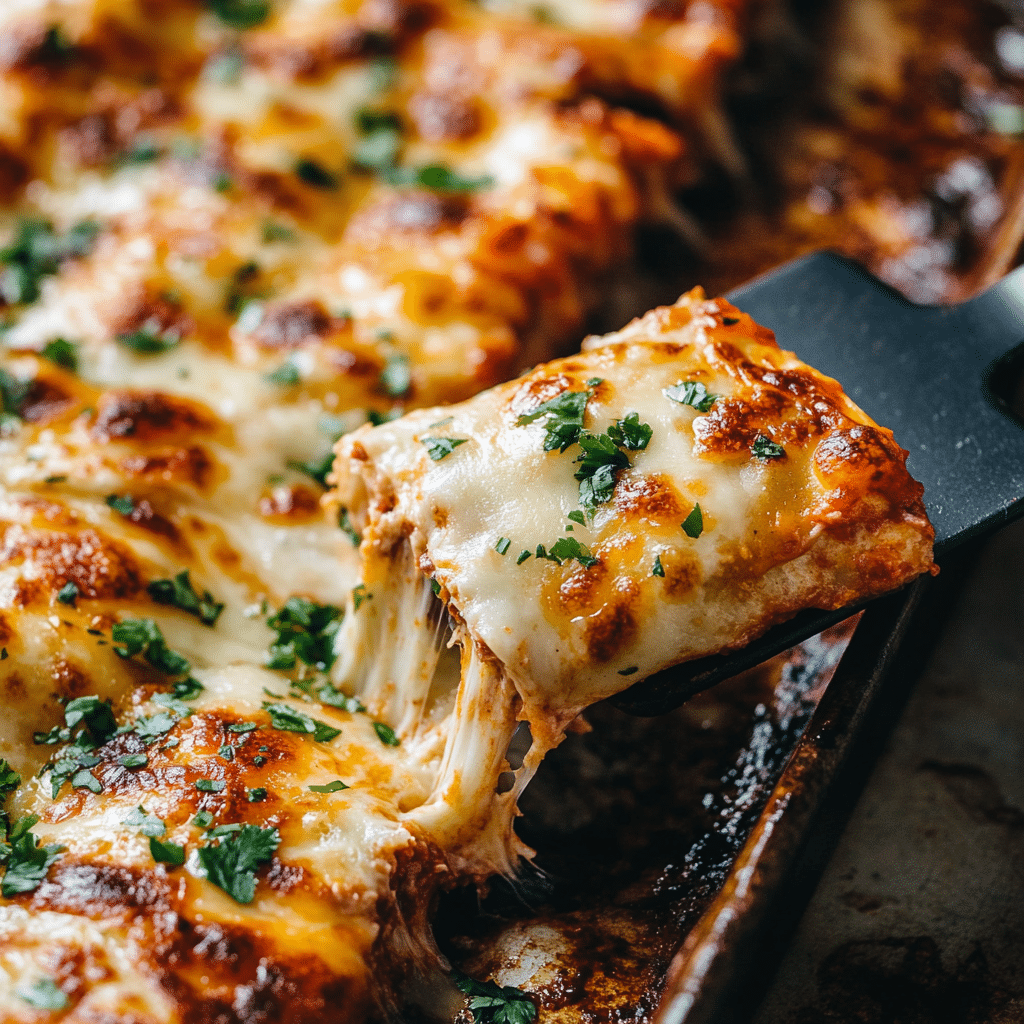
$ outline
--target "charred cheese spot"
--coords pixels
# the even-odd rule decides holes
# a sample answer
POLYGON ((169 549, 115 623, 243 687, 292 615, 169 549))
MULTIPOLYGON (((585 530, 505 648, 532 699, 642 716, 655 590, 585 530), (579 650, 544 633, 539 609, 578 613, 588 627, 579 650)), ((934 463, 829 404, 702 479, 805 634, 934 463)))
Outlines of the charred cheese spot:
POLYGON ((26 584, 34 584, 54 593, 69 582, 74 583, 82 597, 92 599, 120 599, 135 596, 141 588, 141 573, 137 560, 126 546, 109 538, 90 528, 85 528, 76 533, 33 530, 14 524, 5 526, 0 537, 0 560, 9 565, 20 565, 22 577, 26 584))
POLYGON ((273 308, 266 312, 254 336, 261 345, 272 349, 295 348, 307 343, 322 340, 332 329, 334 321, 319 302, 306 301, 273 308))
POLYGON ((20 415, 27 422, 41 426, 54 422, 79 406, 79 401, 75 394, 53 375, 49 376, 39 375, 32 380, 26 398, 20 408, 20 415))
POLYGON ((199 403, 157 392, 112 391, 101 395, 98 401, 97 415, 90 429, 90 436, 101 443, 126 439, 148 442, 213 430, 217 421, 199 403))
POLYGON ((623 473, 615 489, 614 502, 617 509, 624 515, 634 515, 658 523, 675 519, 689 511, 689 507, 685 507, 678 489, 664 473, 644 477, 634 473, 623 473))
POLYGON ((609 663, 619 651, 632 645, 639 631, 640 589, 631 577, 620 577, 613 582, 611 599, 595 613, 587 617, 584 628, 584 637, 588 656, 596 663, 609 663))
POLYGON ((307 487, 300 485, 277 485, 268 493, 261 496, 258 503, 259 514, 269 520, 282 523, 307 521, 320 515, 320 497, 307 487))
POLYGON ((127 456, 117 462, 118 472, 127 479, 139 479, 147 482, 168 484, 175 483, 189 484, 201 490, 207 485, 215 468, 211 457, 205 449, 197 446, 192 446, 185 448, 174 448, 146 454, 135 454, 127 456))

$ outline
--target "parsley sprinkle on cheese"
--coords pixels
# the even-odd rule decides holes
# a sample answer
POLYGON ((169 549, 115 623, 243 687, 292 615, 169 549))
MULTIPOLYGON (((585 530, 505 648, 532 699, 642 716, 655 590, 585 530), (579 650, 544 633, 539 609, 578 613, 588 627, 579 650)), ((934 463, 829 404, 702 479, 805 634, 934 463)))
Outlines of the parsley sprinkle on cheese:
POLYGON ((695 539, 701 536, 703 529, 703 515, 699 503, 697 503, 681 525, 682 528, 686 535, 695 539))
POLYGON ((350 788, 347 784, 340 780, 333 780, 332 782, 322 785, 311 785, 307 788, 312 792, 326 794, 338 792, 350 788))
POLYGON ((227 826, 238 831, 222 832, 210 838, 214 841, 198 848, 198 857, 209 881, 223 890, 237 902, 243 904, 251 903, 255 895, 255 872, 263 864, 269 862, 280 841, 280 837, 276 829, 248 825, 238 826, 227 826))
POLYGON ((209 591, 204 591, 201 597, 196 591, 190 579, 188 570, 184 570, 171 579, 163 579, 153 580, 147 587, 147 592, 154 601, 176 607, 196 616, 205 625, 214 626, 225 605, 216 601, 209 591))
POLYGON ((185 861, 185 847, 169 841, 165 842, 155 837, 149 837, 149 848, 154 861, 167 864, 173 867, 181 867, 185 861))
POLYGON ((782 446, 772 441, 767 436, 759 434, 754 440, 750 449, 752 455, 757 458, 765 460, 777 459, 785 456, 785 451, 782 446))
POLYGON ((453 452, 455 448, 465 443, 469 439, 463 438, 426 437, 419 440, 427 448, 429 456, 435 462, 440 461, 453 452))
POLYGON ((679 404, 687 405, 703 413, 709 411, 712 405, 720 396, 709 392, 703 383, 695 381, 683 381, 662 390, 665 397, 679 404))

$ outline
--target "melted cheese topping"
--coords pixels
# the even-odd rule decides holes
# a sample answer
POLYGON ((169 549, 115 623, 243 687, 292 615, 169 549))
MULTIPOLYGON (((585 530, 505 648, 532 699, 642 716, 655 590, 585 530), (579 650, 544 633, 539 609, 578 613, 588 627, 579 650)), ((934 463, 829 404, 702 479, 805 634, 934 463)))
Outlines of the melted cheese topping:
MULTIPOLYGON (((423 573, 429 574, 464 627, 464 642, 493 659, 515 687, 536 741, 550 745, 579 710, 673 664, 738 647, 805 607, 838 608, 895 587, 931 568, 932 530, 923 510, 921 487, 905 472, 906 453, 843 394, 839 386, 778 347, 772 335, 722 300, 707 302, 699 290, 612 335, 587 341, 585 353, 539 367, 529 374, 455 407, 420 410, 378 428, 363 428, 339 442, 337 501, 363 526, 364 585, 370 592, 407 547, 423 573), (581 501, 578 442, 544 451, 549 419, 522 420, 545 403, 574 392, 586 399, 584 430, 594 436, 634 415, 651 429, 648 442, 632 451, 605 438, 618 460, 604 497, 591 508, 581 501), (583 557, 549 555, 562 537, 582 546, 583 557), (692 405, 679 400, 679 384, 701 387, 692 405), (459 442, 437 458, 431 449, 440 437, 459 442)), ((365 629, 357 612, 345 621, 346 638, 365 629)))

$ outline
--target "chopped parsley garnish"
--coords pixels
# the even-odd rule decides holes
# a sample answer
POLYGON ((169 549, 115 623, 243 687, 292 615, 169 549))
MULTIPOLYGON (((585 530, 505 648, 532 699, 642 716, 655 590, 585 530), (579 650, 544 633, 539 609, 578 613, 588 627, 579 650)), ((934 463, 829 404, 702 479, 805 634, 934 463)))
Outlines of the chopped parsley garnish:
POLYGON ((338 177, 319 163, 311 158, 300 158, 295 164, 295 173, 303 182, 313 187, 323 190, 334 190, 338 185, 338 177))
POLYGON ((65 725, 70 731, 81 725, 92 743, 96 746, 102 745, 116 733, 117 727, 110 702, 101 700, 96 696, 83 696, 69 701, 64 708, 65 725))
POLYGON ((653 428, 648 424, 639 422, 638 412, 631 412, 623 419, 618 420, 608 428, 607 434, 617 446, 631 450, 642 450, 646 448, 653 434, 653 428))
POLYGON ((527 425, 542 417, 546 417, 546 433, 543 446, 543 451, 551 451, 557 448, 561 453, 577 442, 583 429, 584 415, 587 402, 592 394, 591 390, 577 392, 567 391, 543 403, 530 412, 520 415, 515 422, 517 426, 527 425))
POLYGON ((33 381, 17 377, 0 367, 0 399, 3 409, 3 415, 8 418, 13 418, 15 426, 20 419, 23 407, 29 395, 33 381))
POLYGON ((466 177, 446 166, 434 164, 413 168, 392 166, 379 169, 378 173, 381 179, 389 184, 397 186, 416 186, 439 192, 456 193, 466 193, 490 187, 495 182, 491 176, 485 175, 474 178, 466 177))
POLYGON ((131 495, 124 495, 110 494, 105 497, 105 503, 114 511, 123 516, 129 516, 134 512, 135 508, 134 500, 131 495))
POLYGON ((358 698, 350 696, 339 690, 329 683, 325 683, 316 690, 317 699, 322 703, 343 710, 349 713, 365 713, 367 709, 358 698))
POLYGON ((694 381, 684 381, 663 390, 663 394, 672 401, 692 407, 700 412, 707 412, 720 396, 710 393, 703 383, 694 381))
POLYGON ((577 439, 583 453, 574 461, 580 465, 574 476, 580 483, 579 489, 580 501, 584 509, 591 511, 612 498, 618 472, 630 465, 628 458, 607 433, 596 435, 583 431, 577 439))
POLYGON ((207 810, 201 810, 196 814, 192 820, 192 823, 199 828, 207 828, 213 823, 213 816, 211 812, 207 810))
POLYGON ((623 670, 619 670, 617 674, 621 676, 629 676, 635 674, 638 670, 638 666, 631 666, 623 670))
POLYGON ((367 170, 383 170, 393 168, 399 154, 402 143, 402 125, 399 116, 390 112, 363 109, 356 113, 356 127, 362 137, 352 156, 352 162, 356 167, 367 170))
POLYGON ((351 521, 347 508, 342 507, 339 513, 338 522, 340 528, 352 542, 355 547, 359 547, 362 539, 360 533, 356 530, 351 521))
POLYGON ((664 577, 665 575, 664 569, 661 561, 660 554, 655 558, 652 570, 651 575, 657 577, 664 577))
POLYGON ((495 982, 478 982, 456 970, 452 976, 455 986, 468 997, 468 1008, 473 1011, 475 1024, 533 1024, 537 1017, 537 1009, 527 994, 512 986, 498 986, 495 982))
POLYGON ((739 318, 726 316, 722 316, 722 321, 723 325, 731 326, 739 323, 739 318))
POLYGON ((216 601, 209 591, 204 591, 201 597, 196 591, 190 579, 188 570, 184 570, 171 579, 157 579, 148 584, 147 591, 152 599, 159 603, 173 606, 196 616, 204 625, 214 626, 225 605, 216 601))
POLYGON ((350 788, 347 784, 340 780, 333 780, 332 782, 322 785, 311 785, 307 788, 312 792, 325 794, 337 792, 350 788))
POLYGON ((324 488, 328 486, 326 478, 333 468, 335 453, 329 450, 320 457, 304 462, 297 460, 289 460, 287 464, 291 468, 304 473, 316 481, 324 488))
POLYGON ((246 791, 246 794, 248 802, 253 803, 262 802, 266 800, 268 793, 265 787, 255 787, 246 791))
POLYGON ((681 525, 684 532, 690 537, 695 539, 701 536, 704 527, 702 510, 698 502, 686 518, 681 525))
POLYGON ((40 355, 52 363, 72 371, 78 370, 78 355, 77 346, 63 338, 57 338, 48 342, 40 351, 40 355))
POLYGON ((373 594, 367 591, 365 584, 360 584, 352 589, 353 605, 353 610, 357 612, 365 601, 372 600, 373 594))
POLYGON ((373 727, 379 739, 386 745, 396 747, 400 745, 400 741, 395 732, 391 727, 384 723, 375 720, 373 727))
POLYGON ((285 225, 269 220, 263 222, 261 233, 262 240, 265 244, 269 244, 277 242, 292 242, 296 240, 296 235, 295 231, 285 225))
POLYGON ((111 631, 111 637, 115 644, 114 650, 117 655, 123 658, 129 658, 141 654, 146 662, 163 673, 174 676, 186 675, 191 668, 190 664, 185 658, 168 648, 161 631, 153 620, 148 619, 126 619, 114 624, 111 631))
POLYGON ((172 729, 178 723, 178 718, 166 712, 160 712, 151 716, 137 718, 131 730, 146 743, 153 743, 172 729))
POLYGON ((8 899, 19 894, 34 891, 45 878, 50 866, 57 860, 65 848, 54 843, 39 847, 38 837, 29 830, 40 820, 36 815, 20 817, 8 834, 9 851, 6 856, 6 872, 0 885, 0 895, 8 899))
POLYGON ((453 452, 456 447, 467 442, 468 438, 450 438, 426 437, 419 440, 427 448, 429 456, 435 462, 440 461, 453 452))
POLYGON ((574 509, 567 514, 567 518, 578 525, 586 525, 586 520, 583 512, 574 509))
POLYGON ((494 548, 498 554, 503 556, 508 553, 511 543, 511 539, 504 537, 500 537, 494 546, 494 548))
POLYGON ((431 579, 430 582, 431 590, 434 596, 439 596, 441 592, 441 586, 440 582, 436 579, 431 579))
POLYGON ((780 445, 772 441, 767 436, 759 434, 754 440, 750 448, 751 454, 755 457, 767 460, 781 458, 786 454, 784 448, 780 445))
POLYGON ((217 845, 207 844, 198 848, 198 858, 207 875, 209 881, 223 890, 237 902, 244 904, 251 903, 255 895, 255 873, 260 865, 269 862, 280 841, 280 837, 276 829, 244 825, 236 831, 216 837, 217 845))
POLYGON ((301 377, 300 372, 296 364, 289 359, 275 370, 265 375, 265 379, 270 383, 280 386, 294 386, 299 384, 301 377))
POLYGON ((176 347, 181 340, 179 335, 172 331, 161 333, 143 327, 135 331, 118 334, 116 338, 117 342, 124 347, 136 353, 146 355, 162 354, 176 347))
POLYGON ((544 545, 538 545, 535 554, 535 558, 553 561, 560 565, 567 561, 576 560, 585 568, 589 568, 599 563, 599 559, 592 556, 588 548, 573 537, 561 537, 551 546, 550 550, 546 550, 544 545))
POLYGON ((322 671, 329 669, 334 663, 336 656, 333 649, 334 638, 340 625, 341 609, 331 605, 320 605, 301 597, 294 596, 289 598, 281 609, 267 620, 267 625, 277 633, 277 640, 270 646, 267 667, 279 670, 294 669, 297 659, 322 671))
POLYGON ((227 731, 237 734, 245 734, 257 730, 259 727, 256 722, 244 721, 246 722, 233 723, 227 726, 227 731))
POLYGON ((20 774, 13 769, 6 759, 0 759, 0 795, 12 792, 20 786, 22 780, 20 774))
POLYGON ((533 553, 527 549, 524 549, 517 558, 516 564, 519 565, 526 561, 533 553))
POLYGON ((62 603, 74 606, 79 594, 79 588, 75 583, 69 581, 57 593, 57 600, 62 603))
POLYGON ((65 1009, 69 1003, 66 995, 51 978, 39 978, 29 987, 20 987, 15 990, 18 997, 35 1009, 53 1011, 65 1009))
POLYGON ((0 295, 9 304, 32 303, 39 297, 42 278, 56 274, 62 262, 71 258, 85 256, 91 249, 99 230, 98 224, 87 221, 75 225, 64 235, 57 234, 49 221, 27 219, 21 221, 11 244, 0 250, 0 295))
POLYGON ((166 829, 165 823, 159 818, 154 815, 150 815, 142 806, 137 806, 122 823, 130 827, 137 827, 143 835, 151 838, 164 836, 166 829))
POLYGON ((141 138, 134 141, 129 148, 118 153, 112 161, 115 167, 137 166, 156 161, 163 155, 164 149, 153 141, 145 138, 141 138))
POLYGON ((251 28, 264 22, 270 14, 271 7, 270 0, 207 0, 207 6, 220 20, 230 27, 241 30, 251 28))
POLYGON ((379 378, 381 386, 387 395, 393 398, 400 398, 408 394, 411 386, 411 370, 408 356, 402 353, 393 353, 387 357, 379 378))
POLYGON ((181 867, 185 861, 185 847, 169 841, 165 842, 155 837, 149 837, 149 844, 150 852, 155 862, 168 864, 175 867, 181 867))
POLYGON ((234 759, 236 748, 229 744, 223 744, 218 751, 218 755, 226 760, 231 761, 234 759))
POLYGON ((226 787, 226 782, 223 780, 215 780, 203 778, 195 781, 195 788, 201 792, 222 792, 226 787))
POLYGON ((135 769, 145 767, 148 763, 148 756, 144 753, 129 753, 118 758, 117 764, 130 769, 135 769))
POLYGON ((51 780, 51 795, 54 800, 65 781, 70 781, 74 788, 85 788, 96 794, 102 791, 102 785, 90 771, 102 761, 91 752, 106 742, 118 731, 110 703, 93 696, 75 698, 66 704, 64 709, 65 727, 53 727, 48 733, 34 733, 33 740, 39 744, 69 743, 56 760, 48 764, 51 780))
POLYGON ((262 706, 270 714, 272 727, 277 730, 295 732, 312 735, 315 741, 322 742, 328 742, 339 735, 341 730, 322 721, 313 718, 284 704, 277 704, 265 701, 262 706))

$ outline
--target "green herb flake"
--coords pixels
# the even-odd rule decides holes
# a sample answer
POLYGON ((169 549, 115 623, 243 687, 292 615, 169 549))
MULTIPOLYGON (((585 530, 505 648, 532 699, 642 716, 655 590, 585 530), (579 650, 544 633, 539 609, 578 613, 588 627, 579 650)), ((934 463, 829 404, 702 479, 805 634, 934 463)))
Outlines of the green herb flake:
POLYGON ((268 220, 263 223, 261 231, 261 236, 263 243, 268 244, 279 242, 294 242, 297 238, 295 231, 285 225, 272 221, 268 220))
POLYGON ((630 676, 638 672, 638 666, 632 666, 622 670, 619 670, 617 674, 621 676, 630 676))
POLYGON ((511 545, 511 539, 504 537, 500 537, 494 546, 495 551, 502 556, 506 555, 511 545))
POLYGON ((105 503, 114 511, 125 517, 130 516, 135 510, 134 498, 130 495, 124 495, 110 494, 105 497, 105 503))
POLYGON ((608 429, 607 434, 619 447, 631 450, 645 450, 653 434, 653 428, 648 424, 639 422, 639 414, 631 411, 624 419, 619 419, 608 429))
POLYGON ((208 8, 225 24, 233 29, 244 30, 254 27, 264 22, 269 16, 271 9, 270 0, 206 0, 208 8))
POLYGON ((473 1012, 475 1024, 532 1024, 537 1018, 537 1010, 527 993, 510 986, 499 986, 492 981, 482 982, 472 979, 458 971, 453 971, 452 979, 457 988, 467 996, 467 1007, 473 1012))
POLYGON ((358 611, 362 605, 367 601, 372 600, 373 594, 367 591, 365 584, 360 584, 353 588, 352 592, 354 611, 358 611))
POLYGON ((695 539, 701 536, 704 527, 702 510, 698 502, 680 526, 686 534, 686 535, 695 539))
POLYGON ((329 742, 339 735, 341 730, 326 723, 311 717, 287 705, 268 702, 263 702, 263 707, 270 715, 272 728, 279 731, 296 732, 313 736, 314 740, 320 742, 329 742))
POLYGON ((154 815, 150 815, 143 806, 137 806, 122 823, 127 826, 139 828, 143 835, 151 838, 164 836, 166 830, 165 823, 159 818, 154 815))
POLYGON ((236 748, 229 744, 223 744, 218 750, 218 755, 226 760, 231 761, 234 759, 236 748))
POLYGON ((786 453, 782 446, 772 441, 769 437, 759 434, 754 440, 750 449, 752 455, 757 458, 767 460, 776 459, 784 457, 786 453))
POLYGON ((436 579, 431 579, 430 582, 431 590, 434 596, 439 596, 441 592, 441 586, 440 582, 436 579))
POLYGON ((227 726, 227 731, 238 734, 245 734, 257 730, 259 727, 256 722, 245 721, 231 724, 227 726))
POLYGON ((260 865, 269 862, 280 841, 280 837, 276 829, 245 825, 234 832, 216 838, 217 845, 207 844, 198 849, 199 862, 206 872, 209 881, 220 888, 240 904, 251 903, 255 895, 255 873, 260 865))
POLYGON ((6 794, 15 791, 20 785, 22 780, 20 774, 14 770, 6 759, 0 759, 0 795, 6 794))
POLYGON ((410 364, 408 356, 402 353, 392 353, 387 358, 380 375, 380 384, 386 394, 393 398, 400 398, 407 395, 411 387, 411 375, 410 364))
POLYGON ((8 834, 10 850, 6 860, 6 872, 0 884, 0 894, 6 899, 25 893, 34 891, 45 878, 50 866, 57 860, 65 848, 54 844, 39 846, 37 837, 30 830, 39 820, 36 815, 20 817, 8 834))
POLYGON ((324 683, 317 691, 317 698, 320 702, 353 714, 358 713, 366 713, 367 708, 358 698, 350 696, 339 690, 329 683, 324 683))
POLYGON ((51 978, 39 978, 29 987, 20 987, 15 990, 18 997, 26 1003, 35 1009, 47 1011, 57 1011, 65 1009, 68 1005, 68 999, 66 995, 51 978))
POLYGON ((738 317, 723 316, 722 321, 723 325, 730 326, 736 325, 740 322, 738 317))
POLYGON ((171 605, 197 617, 204 625, 214 626, 225 605, 215 600, 209 591, 204 591, 201 597, 196 591, 190 579, 189 570, 184 570, 171 579, 163 579, 153 580, 147 587, 147 592, 153 600, 161 604, 171 605))
POLYGON ((213 816, 211 812, 207 810, 201 810, 196 814, 192 820, 192 824, 203 829, 207 828, 213 823, 213 816))
POLYGON ((59 590, 56 596, 58 601, 64 604, 74 606, 80 592, 78 586, 73 582, 68 582, 59 590))
POLYGON ((350 788, 347 784, 340 780, 334 780, 329 783, 322 785, 311 785, 307 788, 312 792, 326 794, 338 792, 350 788))
POLYGON ((429 456, 435 462, 440 461, 452 453, 456 447, 466 443, 467 438, 449 438, 428 437, 419 439, 427 449, 429 456))
POLYGON ((264 379, 268 382, 279 386, 286 387, 295 386, 299 384, 301 377, 300 372, 295 363, 289 360, 280 365, 277 369, 265 375, 264 379))
POLYGON ((584 513, 578 510, 574 510, 568 513, 567 518, 576 524, 585 526, 586 524, 584 513))
POLYGON ((690 406, 702 413, 709 411, 712 405, 720 396, 709 392, 703 383, 695 381, 679 382, 668 388, 663 389, 664 396, 677 403, 690 406))
POLYGON ((349 509, 342 507, 339 513, 338 521, 339 527, 352 542, 353 546, 359 547, 362 539, 360 533, 356 530, 351 521, 348 510, 349 509))
POLYGON ((211 793, 222 792, 226 787, 226 782, 222 780, 203 779, 198 779, 195 783, 195 787, 198 791, 211 793))
POLYGON ((185 862, 185 850, 184 846, 168 841, 163 841, 155 837, 149 837, 149 846, 151 854, 155 862, 168 864, 174 867, 181 867, 185 862))
POLYGON ((299 179, 312 187, 322 190, 335 190, 339 183, 338 176, 327 169, 321 164, 313 159, 304 157, 299 159, 295 165, 295 172, 299 179))
MULTIPOLYGON (((583 568, 588 569, 598 564, 600 560, 592 555, 586 545, 581 544, 579 540, 573 537, 561 537, 553 544, 546 556, 550 560, 557 561, 559 565, 567 561, 576 560, 583 568)), ((546 557, 538 553, 538 557, 546 557)))
POLYGON ((173 728, 177 723, 178 719, 167 713, 161 712, 151 716, 137 718, 133 726, 133 732, 146 743, 152 743, 158 740, 173 728))
POLYGON ((148 756, 144 753, 130 753, 119 757, 117 763, 119 765, 131 769, 135 769, 145 767, 148 763, 148 756))
POLYGON ((397 186, 414 186, 444 193, 466 193, 488 188, 495 182, 489 174, 473 178, 465 176, 445 165, 433 164, 415 168, 393 167, 380 168, 379 175, 384 182, 397 186))
POLYGON ((144 660, 159 671, 172 676, 187 675, 191 666, 185 658, 169 649, 159 628, 152 619, 126 619, 113 625, 111 632, 115 653, 122 658, 129 658, 141 654, 144 660))
POLYGON ((660 577, 664 578, 665 574, 661 560, 660 554, 655 558, 652 570, 651 575, 656 577, 660 577))
POLYGON ((528 549, 524 549, 517 558, 516 563, 517 565, 521 565, 524 562, 529 558, 530 558, 532 553, 528 549))
POLYGON ((372 726, 381 742, 388 746, 396 747, 400 745, 400 741, 393 729, 385 723, 375 721, 372 726))
POLYGON ((584 509, 592 512, 597 506, 610 500, 613 494, 617 475, 622 469, 630 467, 629 459, 608 434, 594 434, 584 431, 577 440, 583 452, 575 461, 579 466, 574 475, 579 482, 580 502, 584 509))
POLYGON ((543 444, 543 451, 551 451, 557 448, 561 453, 577 442, 583 429, 585 409, 592 392, 588 390, 578 392, 566 391, 556 397, 541 404, 530 412, 520 415, 515 422, 518 427, 532 423, 542 417, 546 418, 546 432, 543 444))
POLYGON ((298 460, 289 460, 287 464, 291 468, 308 475, 323 487, 328 488, 327 477, 333 467, 335 456, 333 451, 329 450, 318 458, 312 459, 306 462, 298 460))
POLYGON ((64 235, 57 234, 49 221, 37 219, 23 219, 19 224, 11 243, 0 250, 0 295, 6 303, 13 305, 33 302, 39 297, 41 280, 45 277, 55 275, 65 260, 84 256, 91 250, 99 229, 97 224, 87 221, 76 224, 64 235))
POLYGON ((41 356, 56 365, 73 372, 78 369, 78 353, 77 346, 63 338, 57 338, 48 342, 40 351, 41 356))
POLYGON ((341 609, 331 605, 320 605, 301 597, 293 596, 287 600, 284 606, 273 616, 267 620, 267 625, 277 633, 277 640, 270 646, 267 667, 278 670, 294 669, 297 659, 321 671, 326 671, 332 666, 336 658, 333 648, 335 635, 340 625, 341 609))
POLYGON ((268 794, 266 788, 262 787, 255 787, 246 791, 247 800, 251 803, 256 803, 266 801, 268 794))
POLYGON ((165 353, 176 347, 180 341, 180 336, 173 332, 166 332, 162 334, 145 328, 142 328, 131 332, 123 333, 116 335, 117 342, 124 347, 140 355, 153 355, 165 353))

